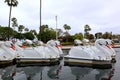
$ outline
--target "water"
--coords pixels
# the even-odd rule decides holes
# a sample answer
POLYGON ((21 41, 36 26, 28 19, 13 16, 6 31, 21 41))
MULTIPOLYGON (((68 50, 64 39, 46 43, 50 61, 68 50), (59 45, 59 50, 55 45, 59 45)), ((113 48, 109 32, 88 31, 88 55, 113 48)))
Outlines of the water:
POLYGON ((116 53, 117 51, 117 55, 116 57, 117 61, 111 69, 96 69, 84 67, 78 67, 64 66, 64 64, 62 61, 61 64, 53 66, 33 66, 19 67, 15 65, 6 67, 4 68, 0 68, 0 80, 119 80, 120 76, 119 73, 120 75, 120 48, 115 48, 116 53))

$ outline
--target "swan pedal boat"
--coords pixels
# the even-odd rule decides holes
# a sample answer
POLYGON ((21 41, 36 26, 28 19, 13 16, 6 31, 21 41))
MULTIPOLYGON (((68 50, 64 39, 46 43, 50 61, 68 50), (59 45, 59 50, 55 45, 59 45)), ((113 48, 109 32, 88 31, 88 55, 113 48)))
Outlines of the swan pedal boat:
POLYGON ((99 40, 96 40, 95 44, 96 44, 95 46, 87 45, 82 46, 80 45, 72 47, 69 52, 69 55, 64 56, 64 59, 65 65, 76 66, 81 66, 85 67, 88 66, 86 67, 101 68, 112 68, 112 64, 111 62, 112 58, 110 54, 109 56, 109 51, 105 52, 106 50, 106 48, 104 52, 104 50, 101 50, 103 49, 101 45, 97 43, 99 40), (99 49, 100 47, 101 49, 99 49), (99 48, 98 47, 99 45, 99 48))
POLYGON ((16 64, 20 66, 25 65, 27 65, 25 64, 30 65, 50 65, 59 64, 61 59, 62 59, 60 55, 63 54, 61 48, 57 46, 60 44, 56 43, 59 41, 49 40, 51 41, 48 41, 46 45, 43 45, 35 47, 24 48, 24 49, 21 48, 17 45, 15 45, 16 48, 18 52, 17 52, 18 54, 16 58, 14 59, 14 63, 18 63, 16 64), (22 53, 19 53, 20 52, 22 53))
POLYGON ((15 53, 15 49, 14 51, 11 47, 11 45, 9 41, 0 41, 0 67, 4 67, 9 66, 13 64, 13 59, 14 59, 16 54, 15 53))
POLYGON ((68 56, 69 57, 65 56, 64 59, 64 63, 65 65, 74 66, 88 67, 96 68, 100 68, 104 69, 108 68, 112 68, 112 65, 110 60, 101 60, 91 59, 77 58, 70 56, 72 57, 68 56))

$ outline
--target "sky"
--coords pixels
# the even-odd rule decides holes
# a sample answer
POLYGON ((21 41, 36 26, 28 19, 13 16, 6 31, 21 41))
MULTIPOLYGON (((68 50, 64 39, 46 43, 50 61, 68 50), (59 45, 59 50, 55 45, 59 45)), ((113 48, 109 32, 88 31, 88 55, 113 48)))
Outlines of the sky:
MULTIPOLYGON (((84 33, 84 27, 87 23, 89 25, 91 29, 90 33, 94 34, 95 33, 100 32, 104 33, 107 32, 111 32, 114 34, 120 34, 120 0, 42 0, 42 10, 41 8, 42 14, 42 25, 46 25, 46 24, 51 28, 55 29, 56 27, 56 21, 55 16, 57 16, 57 28, 61 29, 64 31, 63 25, 66 24, 70 26, 71 28, 72 29, 68 32, 71 34, 80 33, 80 32, 84 33)), ((18 6, 12 8, 12 17, 16 17, 19 25, 23 25, 27 28, 31 29, 35 29, 38 33, 39 30, 40 20, 39 16, 40 12, 39 6, 40 0, 18 0, 19 2, 18 6)), ((8 24, 9 8, 7 4, 3 2, 5 1, 4 0, 0 0, 0 25, 3 26, 7 26, 8 24)))

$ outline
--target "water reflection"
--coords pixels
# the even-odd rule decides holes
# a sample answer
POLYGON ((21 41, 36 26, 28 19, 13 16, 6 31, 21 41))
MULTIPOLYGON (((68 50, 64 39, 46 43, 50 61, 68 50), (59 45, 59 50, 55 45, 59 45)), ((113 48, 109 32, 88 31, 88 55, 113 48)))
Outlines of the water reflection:
POLYGON ((95 78, 97 78, 94 80, 112 80, 113 74, 114 76, 114 70, 115 72, 114 66, 112 69, 108 69, 102 70, 103 69, 98 69, 96 70, 100 73, 96 74, 95 78))
POLYGON ((70 67, 71 69, 71 73, 75 76, 75 80, 86 80, 86 78, 87 76, 87 79, 96 80, 112 80, 113 74, 114 76, 114 71, 115 71, 114 67, 111 69, 95 69, 84 67, 70 67))
POLYGON ((71 67, 71 73, 77 78, 74 80, 82 80, 80 79, 84 78, 84 76, 90 73, 93 69, 92 68, 82 67, 71 67))
POLYGON ((44 68, 39 66, 25 67, 17 67, 14 65, 15 66, 11 66, 4 68, 0 69, 0 80, 43 80, 40 78, 42 78, 41 74, 43 69, 44 68))
POLYGON ((2 68, 0 70, 0 80, 14 80, 14 78, 13 78, 16 73, 16 66, 8 66, 10 67, 2 68))
POLYGON ((44 67, 36 66, 31 66, 27 67, 17 67, 16 70, 16 75, 14 76, 14 80, 40 80, 41 79, 42 80, 42 71, 44 67))
POLYGON ((59 76, 59 66, 57 65, 55 66, 50 67, 50 68, 47 74, 49 78, 54 79, 55 79, 59 78, 58 74, 59 76))
POLYGON ((54 79, 59 79, 59 75, 61 71, 63 66, 64 66, 64 59, 62 60, 61 61, 59 65, 51 66, 47 74, 49 78, 54 79))
POLYGON ((114 76, 114 71, 115 71, 114 67, 111 69, 96 69, 84 67, 79 67, 64 66, 64 61, 60 61, 62 62, 58 65, 50 66, 32 66, 20 67, 16 67, 16 65, 10 66, 5 68, 1 68, 0 71, 0 80, 88 80, 88 79, 95 80, 112 80, 113 74, 114 76), (68 71, 66 71, 66 70, 70 70, 68 71), (70 75, 71 75, 73 76, 69 76, 70 75), (64 72, 63 70, 64 70, 65 70, 64 72), (72 79, 70 78, 72 77, 72 79), (67 73, 68 72, 70 73, 67 73), (66 75, 63 75, 64 74, 66 75))

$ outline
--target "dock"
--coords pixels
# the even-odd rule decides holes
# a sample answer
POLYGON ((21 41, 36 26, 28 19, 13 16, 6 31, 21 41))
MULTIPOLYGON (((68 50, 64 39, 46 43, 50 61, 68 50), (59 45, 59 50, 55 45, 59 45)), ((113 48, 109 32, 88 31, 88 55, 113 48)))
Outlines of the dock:
POLYGON ((120 44, 116 44, 115 43, 114 48, 120 48, 120 44))
POLYGON ((67 46, 62 46, 62 50, 69 50, 75 45, 69 45, 67 46))

